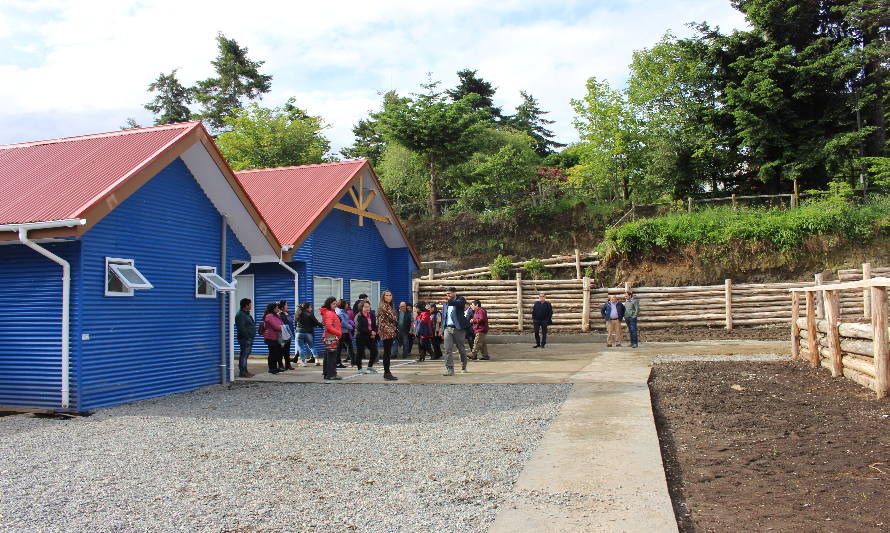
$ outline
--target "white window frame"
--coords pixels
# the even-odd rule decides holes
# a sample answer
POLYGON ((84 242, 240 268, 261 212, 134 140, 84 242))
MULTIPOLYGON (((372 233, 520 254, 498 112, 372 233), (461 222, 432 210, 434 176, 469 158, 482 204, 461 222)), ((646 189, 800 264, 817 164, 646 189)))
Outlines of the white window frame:
POLYGON ((352 290, 352 285, 354 282, 370 284, 371 288, 368 291, 369 300, 374 311, 378 308, 381 296, 381 282, 379 281, 359 279, 350 279, 350 297, 353 301, 352 304, 356 301, 358 297, 363 291, 358 291, 356 292, 352 290))
POLYGON ((339 282, 339 294, 331 294, 324 297, 325 299, 329 296, 334 296, 338 298, 338 300, 343 298, 343 289, 344 291, 343 283, 344 279, 326 276, 313 276, 313 312, 320 321, 321 316, 320 313, 320 307, 323 305, 324 301, 318 302, 315 301, 316 285, 317 280, 321 279, 339 282))
POLYGON ((109 297, 130 296, 134 296, 135 290, 150 289, 154 287, 135 266, 135 262, 133 259, 105 257, 105 262, 104 295, 109 297), (131 268, 146 282, 143 286, 134 286, 122 275, 115 269, 111 267, 114 265, 127 266, 131 268), (118 279, 124 287, 124 291, 111 291, 108 287, 110 278, 109 277, 110 273, 118 279))
POLYGON ((195 265, 195 289, 194 293, 196 298, 216 298, 218 292, 229 290, 234 290, 233 286, 229 285, 230 288, 220 289, 212 282, 202 275, 202 273, 217 274, 216 267, 200 265, 195 265), (208 288, 211 290, 211 294, 201 294, 199 291, 200 281, 203 279, 208 288))

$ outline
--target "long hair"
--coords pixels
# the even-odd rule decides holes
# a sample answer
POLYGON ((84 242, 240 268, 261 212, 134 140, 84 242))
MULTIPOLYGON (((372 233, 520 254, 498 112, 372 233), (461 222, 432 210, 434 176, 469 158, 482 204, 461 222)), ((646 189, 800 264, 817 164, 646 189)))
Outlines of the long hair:
POLYGON ((327 298, 326 299, 322 307, 323 308, 327 309, 330 311, 334 311, 332 304, 337 301, 337 297, 331 296, 327 298))
POLYGON ((267 304, 265 311, 263 315, 264 317, 269 314, 274 314, 275 309, 278 305, 277 302, 267 304))
POLYGON ((389 289, 382 291, 380 301, 378 308, 378 312, 384 305, 388 305, 391 309, 395 310, 393 303, 393 294, 389 289), (387 302, 385 296, 388 293, 391 297, 391 301, 387 302))

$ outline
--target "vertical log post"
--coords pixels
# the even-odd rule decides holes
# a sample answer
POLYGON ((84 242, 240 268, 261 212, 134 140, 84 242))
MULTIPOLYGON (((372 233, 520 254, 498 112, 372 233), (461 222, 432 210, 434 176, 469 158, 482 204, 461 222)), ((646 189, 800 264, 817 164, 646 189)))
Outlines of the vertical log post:
MULTIPOLYGON (((863 289, 863 316, 866 318, 871 318, 870 288, 863 289)), ((863 273, 862 275, 862 279, 865 280, 871 279, 872 275, 871 268, 871 263, 862 263, 862 269, 863 273)))
POLYGON ((795 178, 793 182, 793 205, 795 208, 799 207, 799 184, 797 178, 795 178))
MULTIPOLYGON (((821 292, 814 295, 816 302, 816 317, 821 320, 825 318, 824 309, 824 303, 821 292)), ((823 275, 821 272, 814 275, 814 284, 818 286, 822 285, 824 281, 823 275)))
POLYGON ((576 279, 581 279, 581 269, 580 252, 578 248, 575 248, 574 252, 575 256, 576 276, 575 280, 576 279))
POLYGON ((820 356, 818 347, 815 306, 815 296, 813 291, 806 291, 806 302, 808 341, 808 349, 810 353, 810 363, 813 368, 818 368, 820 361, 820 356))
POLYGON ((877 398, 884 398, 890 391, 890 347, 888 347, 887 296, 886 287, 871 287, 871 320, 873 331, 873 341, 875 376, 874 382, 877 398))
POLYGON ((731 198, 732 204, 732 208, 733 210, 737 210, 737 203, 736 194, 734 193, 732 193, 731 198))
POLYGON ((733 284, 731 279, 725 279, 725 330, 733 330, 732 305, 732 288, 733 284))
POLYGON ((518 332, 521 334, 524 328, 524 314, 522 298, 522 277, 521 272, 516 272, 516 288, 517 302, 518 324, 517 322, 518 332))
POLYGON ((687 210, 691 215, 693 208, 693 201, 691 197, 688 197, 687 200, 687 210))
POLYGON ((792 360, 795 360, 799 358, 800 339, 799 340, 800 330, 798 323, 799 313, 799 294, 796 292, 792 292, 791 313, 791 318, 792 322, 791 329, 791 352, 792 360))
POLYGON ((831 372, 833 377, 842 376, 843 372, 842 357, 838 327, 839 323, 839 302, 838 291, 828 290, 824 290, 823 297, 825 303, 828 325, 827 332, 829 349, 831 356, 831 372))
POLYGON ((632 290, 632 286, 631 282, 625 282, 624 289, 625 289, 625 293, 630 293, 632 290))
POLYGON ((582 332, 587 332, 590 328, 590 306, 591 300, 590 296, 591 281, 589 277, 585 276, 583 278, 582 308, 581 327, 582 332))
POLYGON ((434 278, 434 270, 435 269, 432 268, 428 269, 428 278, 426 279, 433 280, 434 278))
POLYGON ((419 279, 416 278, 412 280, 412 303, 416 305, 419 301, 419 279))

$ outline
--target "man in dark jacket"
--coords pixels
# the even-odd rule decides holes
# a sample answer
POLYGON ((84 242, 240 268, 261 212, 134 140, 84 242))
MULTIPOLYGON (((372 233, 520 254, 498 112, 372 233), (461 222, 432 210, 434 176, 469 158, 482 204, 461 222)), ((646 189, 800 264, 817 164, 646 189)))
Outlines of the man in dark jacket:
POLYGON ((480 300, 475 300, 472 304, 472 308, 474 312, 471 320, 472 328, 475 333, 473 348, 470 354, 471 359, 475 360, 481 355, 481 360, 488 360, 490 359, 487 347, 486 337, 489 329, 487 313, 487 310, 482 307, 480 300))
POLYGON ((611 295, 608 302, 603 305, 601 309, 601 315, 606 322, 607 336, 607 346, 611 347, 614 339, 615 346, 621 346, 621 322, 625 313, 625 307, 618 299, 616 295, 611 295))
POLYGON ((461 372, 466 374, 468 358, 464 343, 466 331, 470 328, 470 324, 465 315, 467 302, 463 296, 457 295, 456 288, 450 287, 445 290, 448 299, 443 303, 442 314, 442 325, 445 349, 446 376, 454 376, 454 368, 453 354, 455 346, 460 354, 461 362, 461 372))
POLYGON ((398 342, 401 346, 402 356, 406 359, 410 357, 411 350, 413 346, 413 341, 412 330, 414 318, 413 307, 410 303, 400 302, 398 313, 398 334, 397 338, 398 342))
POLYGON ((539 295, 539 301, 534 303, 532 311, 532 319, 536 343, 534 348, 544 348, 547 340, 547 328, 552 322, 552 316, 553 312, 551 303, 547 301, 545 293, 541 292, 539 295))
POLYGON ((237 337, 240 350, 239 357, 239 377, 247 378, 255 376, 248 371, 247 365, 248 359, 252 350, 253 341, 257 332, 255 320, 251 313, 252 305, 252 301, 246 297, 240 300, 240 309, 235 318, 237 337))

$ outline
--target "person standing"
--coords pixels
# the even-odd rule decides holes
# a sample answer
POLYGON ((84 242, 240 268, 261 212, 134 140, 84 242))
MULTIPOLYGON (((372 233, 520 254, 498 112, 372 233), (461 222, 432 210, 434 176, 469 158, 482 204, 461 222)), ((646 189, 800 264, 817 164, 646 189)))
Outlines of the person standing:
POLYGON ((632 292, 629 291, 625 293, 625 301, 623 305, 625 309, 624 320, 628 330, 630 338, 630 344, 632 348, 638 348, 638 338, 637 317, 638 319, 640 309, 638 300, 635 299, 632 292))
POLYGON ((352 344, 352 337, 354 330, 354 321, 350 315, 351 311, 347 300, 341 299, 336 309, 336 312, 341 323, 341 328, 342 334, 338 344, 337 353, 338 361, 337 368, 346 368, 342 361, 342 351, 347 350, 350 363, 355 357, 354 350, 352 344))
POLYGON ((602 316, 606 323, 607 335, 607 346, 621 346, 622 335, 621 330, 621 322, 625 313, 625 308, 623 304, 619 302, 616 295, 611 295, 608 302, 603 305, 601 309, 602 316))
POLYGON ((305 302, 300 304, 297 319, 298 329, 297 340, 299 351, 299 366, 306 366, 307 363, 315 363, 316 367, 320 364, 316 359, 314 344, 314 334, 315 328, 323 328, 323 324, 320 323, 313 313, 313 308, 311 302, 305 302))
POLYGON ((393 381, 398 380, 390 373, 390 367, 393 344, 398 332, 398 322, 396 313, 393 307, 393 295, 390 290, 386 290, 382 293, 377 315, 378 333, 379 337, 383 342, 383 352, 384 380, 393 381))
POLYGON ((337 376, 337 365, 339 362, 339 357, 337 353, 337 347, 342 334, 340 323, 340 319, 336 312, 336 308, 337 298, 332 296, 326 299, 320 311, 322 316, 324 326, 323 339, 323 343, 326 349, 324 357, 323 370, 323 379, 327 382, 343 379, 337 376))
POLYGON ((468 359, 464 343, 466 332, 470 325, 465 315, 466 301, 464 297, 457 294, 456 288, 450 286, 446 291, 447 299, 443 305, 442 314, 443 334, 445 349, 445 354, 446 376, 454 376, 454 363, 453 354, 455 347, 460 354, 461 364, 461 373, 467 373, 467 365, 468 359))
POLYGON ((398 339, 401 349, 402 358, 406 359, 410 357, 414 339, 412 329, 414 318, 411 305, 405 302, 400 302, 398 316, 398 339))
POLYGON ((423 362, 429 355, 432 359, 431 344, 430 340, 433 336, 433 330, 430 318, 429 310, 425 310, 421 304, 418 303, 415 305, 416 317, 413 324, 413 331, 418 343, 419 357, 417 362, 423 362))
POLYGON ((472 304, 472 308, 474 312, 473 317, 471 320, 472 328, 475 332, 475 338, 473 347, 470 358, 475 360, 479 357, 481 351, 481 360, 490 360, 488 352, 486 338, 489 327, 488 323, 487 310, 482 307, 480 300, 475 300, 472 304))
POLYGON ((288 302, 284 300, 278 301, 279 315, 283 324, 283 328, 286 328, 288 332, 287 339, 284 343, 282 349, 282 358, 279 364, 279 371, 292 370, 295 368, 291 365, 290 352, 291 344, 294 334, 295 328, 293 319, 289 313, 288 302))
POLYGON ((551 303, 546 300, 546 294, 542 292, 539 295, 539 301, 534 304, 531 312, 535 341, 536 340, 535 348, 545 348, 547 337, 548 326, 552 324, 552 318, 553 312, 551 303))
POLYGON ((474 310, 472 304, 467 304, 465 311, 465 317, 467 321, 471 324, 469 328, 467 328, 466 333, 465 345, 469 351, 473 349, 475 338, 475 333, 474 329, 472 325, 472 320, 474 316, 474 310))
POLYGON ((443 341, 443 334, 442 315, 435 303, 428 304, 429 317, 432 329, 432 335, 430 338, 432 350, 431 360, 437 360, 442 358, 441 346, 443 341))
POLYGON ((354 315, 358 315, 361 311, 361 305, 364 301, 368 301, 368 294, 360 293, 357 299, 354 303, 352 308, 354 315))
POLYGON ((274 374, 279 374, 279 369, 278 364, 282 355, 282 345, 280 341, 280 335, 283 324, 279 316, 279 310, 276 303, 269 303, 266 308, 263 316, 262 331, 263 338, 268 348, 268 356, 267 360, 269 373, 274 374))
POLYGON ((236 329, 239 348, 239 377, 246 378, 255 376, 248 371, 248 361, 257 329, 255 320, 251 313, 252 307, 252 301, 247 298, 240 299, 240 309, 235 318, 236 329))
POLYGON ((353 363, 357 368, 360 373, 377 373, 373 366, 377 359, 378 354, 377 349, 377 325, 375 316, 370 309, 371 306, 369 301, 363 301, 355 320, 356 324, 356 356, 353 363), (368 366, 366 370, 362 370, 362 362, 366 348, 369 352, 368 366))

